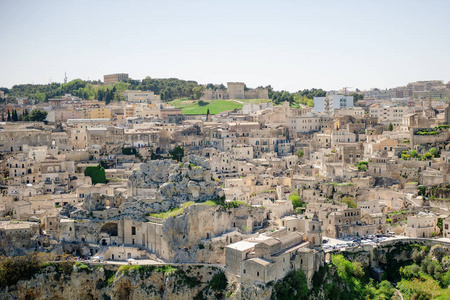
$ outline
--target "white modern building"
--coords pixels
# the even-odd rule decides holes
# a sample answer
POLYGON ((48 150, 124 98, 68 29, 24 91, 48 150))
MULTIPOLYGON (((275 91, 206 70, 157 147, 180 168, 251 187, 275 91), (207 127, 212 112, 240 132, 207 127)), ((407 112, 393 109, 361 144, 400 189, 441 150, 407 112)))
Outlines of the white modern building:
POLYGON ((319 113, 319 112, 323 112, 331 114, 333 113, 335 109, 345 109, 353 107, 353 96, 335 95, 329 95, 331 96, 321 97, 314 97, 314 112, 319 113))

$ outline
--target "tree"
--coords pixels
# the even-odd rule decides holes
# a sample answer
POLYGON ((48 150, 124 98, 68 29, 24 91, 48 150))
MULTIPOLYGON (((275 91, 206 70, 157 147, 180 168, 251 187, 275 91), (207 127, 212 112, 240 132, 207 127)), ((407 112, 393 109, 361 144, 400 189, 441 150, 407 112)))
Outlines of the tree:
POLYGON ((99 164, 102 168, 107 169, 108 169, 108 163, 105 161, 101 160, 99 164))
POLYGON ((20 280, 27 280, 31 278, 40 271, 41 267, 41 262, 39 256, 37 252, 33 252, 27 254, 23 256, 15 256, 17 257, 7 256, 9 257, 4 256, 0 257, 0 287, 5 287, 16 284, 20 280))
POLYGON ((288 273, 284 279, 277 282, 272 290, 272 294, 271 299, 284 299, 289 300, 300 299, 310 299, 308 294, 309 290, 307 283, 306 276, 302 270, 295 270, 297 271, 292 271, 288 273))
POLYGON ((425 159, 428 160, 433 158, 433 155, 431 153, 427 152, 423 155, 424 160, 425 159))
POLYGON ((342 202, 348 205, 349 208, 357 208, 357 203, 356 203, 354 198, 350 196, 345 196, 341 199, 341 203, 342 202))
POLYGON ((411 157, 415 158, 418 157, 417 151, 413 149, 413 151, 412 149, 410 153, 411 157))
POLYGON ((174 150, 169 151, 169 155, 170 154, 172 159, 177 161, 180 162, 181 162, 183 157, 184 157, 184 148, 180 147, 181 146, 176 146, 174 149, 174 150))
POLYGON ((410 160, 411 159, 411 155, 407 153, 402 153, 401 156, 402 159, 405 160, 410 160))
POLYGON ((87 176, 91 177, 92 181, 93 186, 94 185, 98 183, 106 183, 106 179, 105 170, 104 168, 100 166, 100 164, 96 166, 90 166, 85 169, 84 175, 87 176))
POLYGON ((296 155, 300 158, 304 155, 304 151, 300 149, 297 149, 296 153, 295 151, 295 155, 296 155))
POLYGON ((47 116, 47 112, 43 110, 35 109, 33 110, 32 110, 29 116, 30 121, 43 121, 45 120, 47 116))
POLYGON ((206 117, 206 121, 210 120, 209 119, 210 111, 208 107, 206 117))
POLYGON ((437 148, 431 148, 428 152, 434 156, 432 157, 437 157, 438 153, 439 152, 435 149, 437 148))
POLYGON ((220 273, 216 273, 211 279, 209 283, 210 288, 215 291, 220 291, 225 290, 228 284, 228 281, 226 275, 222 272, 218 272, 220 273))
POLYGON ((18 120, 18 118, 17 111, 15 110, 12 111, 12 115, 11 117, 13 122, 17 122, 18 120))
POLYGON ((442 218, 438 218, 437 222, 437 226, 440 230, 441 234, 443 231, 443 220, 442 218))
POLYGON ((127 155, 136 155, 138 152, 136 148, 132 147, 125 147, 127 148, 122 148, 122 154, 127 155))
POLYGON ((8 109, 7 120, 8 122, 12 121, 11 116, 11 114, 9 110, 8 109))
POLYGON ((367 171, 368 167, 368 162, 366 161, 360 161, 358 164, 358 170, 363 172, 367 171))
POLYGON ((297 192, 293 192, 289 197, 289 198, 292 202, 294 209, 299 208, 301 208, 305 206, 305 204, 301 199, 297 192))
POLYGON ((393 131, 393 125, 391 122, 388 127, 388 131, 393 131))
POLYGON ((192 89, 193 97, 195 99, 199 99, 203 96, 204 92, 204 87, 202 86, 197 86, 192 89))

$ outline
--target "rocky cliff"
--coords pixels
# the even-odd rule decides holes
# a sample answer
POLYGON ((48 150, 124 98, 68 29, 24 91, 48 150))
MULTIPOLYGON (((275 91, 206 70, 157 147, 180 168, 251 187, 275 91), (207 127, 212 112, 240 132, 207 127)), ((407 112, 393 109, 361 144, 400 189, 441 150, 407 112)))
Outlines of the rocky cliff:
POLYGON ((143 196, 151 192, 156 201, 160 202, 167 200, 179 204, 188 201, 203 201, 223 196, 223 190, 212 178, 212 174, 210 168, 209 163, 201 158, 193 155, 184 157, 183 163, 176 163, 170 160, 160 160, 152 161, 142 164, 140 170, 133 171, 128 184, 129 196, 143 196))
POLYGON ((0 289, 0 299, 62 299, 66 300, 87 299, 211 299, 225 299, 227 284, 226 277, 220 269, 213 266, 190 265, 176 266, 124 266, 120 267, 108 265, 87 265, 82 263, 62 262, 62 263, 49 263, 29 280, 21 280, 16 284, 0 289))

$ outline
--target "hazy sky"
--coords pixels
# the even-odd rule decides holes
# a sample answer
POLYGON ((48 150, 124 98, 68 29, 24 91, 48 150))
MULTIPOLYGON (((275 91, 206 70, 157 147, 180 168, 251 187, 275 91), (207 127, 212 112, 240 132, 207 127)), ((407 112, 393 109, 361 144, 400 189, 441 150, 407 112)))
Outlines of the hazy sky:
POLYGON ((294 1, 235 0, 184 1, 70 1, 0 0, 0 86, 10 87, 19 83, 35 83, 62 82, 66 71, 69 79, 103 79, 104 74, 123 72, 136 80, 148 76, 159 78, 174 77, 193 80, 203 83, 225 83, 229 81, 243 81, 250 87, 270 84, 277 90, 286 89, 292 91, 307 88, 339 89, 345 86, 366 89, 373 87, 385 88, 403 85, 411 81, 438 79, 450 81, 450 1, 412 1, 367 1, 294 1))

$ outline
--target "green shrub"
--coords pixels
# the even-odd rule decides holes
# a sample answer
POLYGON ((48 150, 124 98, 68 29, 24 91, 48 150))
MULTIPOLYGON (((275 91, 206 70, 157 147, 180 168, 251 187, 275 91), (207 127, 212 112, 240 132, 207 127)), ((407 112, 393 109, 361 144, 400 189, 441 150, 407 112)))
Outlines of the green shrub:
POLYGON ((99 165, 95 166, 90 166, 85 169, 84 175, 87 176, 91 177, 92 181, 93 186, 94 185, 98 183, 106 183, 105 169, 99 165))
POLYGON ((308 287, 305 275, 302 270, 295 270, 297 271, 292 271, 286 275, 286 277, 276 283, 272 291, 271 299, 309 299, 308 291, 308 287))
POLYGON ((368 167, 368 162, 366 161, 360 161, 358 164, 358 170, 363 171, 367 171, 368 167))
POLYGON ((209 283, 210 288, 215 291, 221 291, 225 290, 228 284, 228 282, 226 276, 223 272, 219 272, 214 275, 209 283))
POLYGON ((181 162, 183 157, 184 157, 184 148, 179 146, 176 146, 173 150, 169 151, 169 155, 170 154, 172 159, 175 160, 179 162, 181 162))
POLYGON ((122 154, 127 155, 136 155, 137 153, 137 149, 132 147, 124 147, 126 148, 122 148, 122 154))
POLYGON ((42 263, 37 253, 35 252, 23 256, 9 257, 4 256, 0 257, 0 287, 5 287, 10 286, 16 284, 20 280, 26 280, 30 279, 41 270, 42 263))
POLYGON ((293 192, 289 197, 289 198, 292 202, 294 209, 299 208, 305 207, 306 205, 301 199, 297 192, 293 192))
POLYGON ((81 262, 76 262, 75 264, 77 267, 78 272, 81 272, 90 273, 92 270, 89 266, 81 262))
POLYGON ((349 208, 357 208, 357 204, 354 198, 350 196, 344 196, 341 200, 341 202, 347 204, 349 208))

